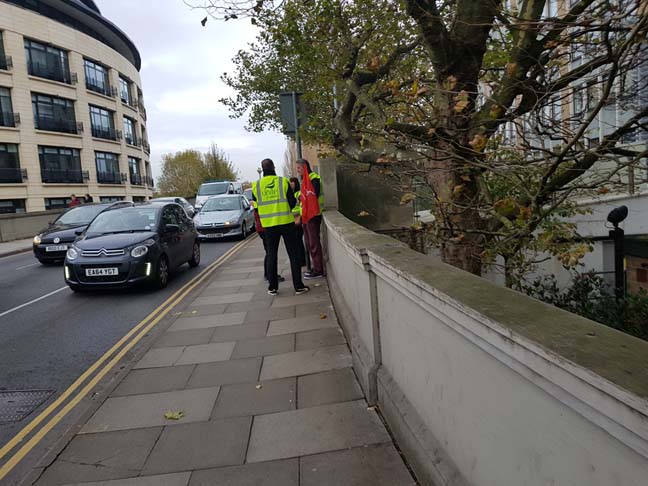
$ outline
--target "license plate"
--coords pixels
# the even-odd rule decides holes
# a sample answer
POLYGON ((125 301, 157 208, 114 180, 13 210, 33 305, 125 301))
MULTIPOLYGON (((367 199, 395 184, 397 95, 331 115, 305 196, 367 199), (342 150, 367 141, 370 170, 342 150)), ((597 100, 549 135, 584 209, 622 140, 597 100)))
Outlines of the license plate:
POLYGON ((205 237, 210 238, 222 238, 223 236, 223 234, 206 234, 205 237))
POLYGON ((118 275, 118 268, 90 268, 85 270, 86 276, 92 277, 93 276, 113 276, 118 275))
POLYGON ((47 246, 45 249, 46 252, 52 252, 67 251, 68 247, 67 245, 50 245, 52 246, 47 246))

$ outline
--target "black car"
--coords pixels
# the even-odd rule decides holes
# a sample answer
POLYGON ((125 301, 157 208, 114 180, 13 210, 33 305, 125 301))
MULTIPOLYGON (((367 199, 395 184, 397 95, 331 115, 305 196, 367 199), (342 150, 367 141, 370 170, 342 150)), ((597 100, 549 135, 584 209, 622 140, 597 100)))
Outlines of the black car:
POLYGON ((200 264, 200 248, 197 231, 181 206, 175 203, 163 204, 145 204, 138 205, 104 212, 96 217, 77 241, 67 251, 64 268, 66 282, 73 291, 96 288, 120 288, 129 287, 139 283, 149 283, 159 288, 167 286, 170 271, 187 262, 192 268, 200 264))
POLYGON ((78 233, 83 231, 97 215, 105 211, 122 207, 134 206, 132 202, 114 202, 83 205, 69 209, 64 212, 45 229, 33 238, 33 254, 43 264, 62 262, 65 258, 67 250, 74 240, 78 237, 78 233))

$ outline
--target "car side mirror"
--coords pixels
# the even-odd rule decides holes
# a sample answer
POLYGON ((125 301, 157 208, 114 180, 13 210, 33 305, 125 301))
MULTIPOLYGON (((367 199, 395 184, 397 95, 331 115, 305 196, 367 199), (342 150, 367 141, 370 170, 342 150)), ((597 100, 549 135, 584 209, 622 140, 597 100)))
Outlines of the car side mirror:
POLYGON ((167 233, 175 233, 180 232, 180 228, 179 225, 175 224, 166 224, 164 227, 164 232, 167 233))
POLYGON ((74 232, 76 236, 81 236, 83 234, 84 230, 77 229, 79 230, 75 230, 75 232, 74 232))

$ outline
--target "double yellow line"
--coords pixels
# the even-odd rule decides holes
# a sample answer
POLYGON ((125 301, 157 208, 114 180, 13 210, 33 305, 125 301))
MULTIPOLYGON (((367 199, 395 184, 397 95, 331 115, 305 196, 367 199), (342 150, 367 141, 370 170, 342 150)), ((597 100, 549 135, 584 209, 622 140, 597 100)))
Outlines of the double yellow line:
POLYGON ((208 277, 220 266, 250 241, 249 239, 237 244, 173 294, 124 336, 91 366, 68 388, 51 404, 0 449, 0 461, 8 454, 19 445, 42 423, 51 416, 48 421, 21 447, 0 468, 0 480, 6 477, 35 446, 74 408, 124 356, 179 303, 195 288, 208 277), (61 408, 56 414, 52 415, 91 376, 93 376, 78 393, 61 408))

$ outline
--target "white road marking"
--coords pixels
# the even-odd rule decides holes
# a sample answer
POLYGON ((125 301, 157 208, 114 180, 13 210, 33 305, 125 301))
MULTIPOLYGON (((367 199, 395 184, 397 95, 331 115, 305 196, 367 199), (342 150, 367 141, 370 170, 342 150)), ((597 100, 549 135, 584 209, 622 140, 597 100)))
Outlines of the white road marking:
POLYGON ((67 285, 56 290, 23 304, 3 312, 4 313, 0 313, 0 318, 35 303, 69 288, 67 285))
POLYGON ((18 270, 41 264, 38 262, 27 265, 21 266, 22 267, 17 267, 16 270, 18 270))

